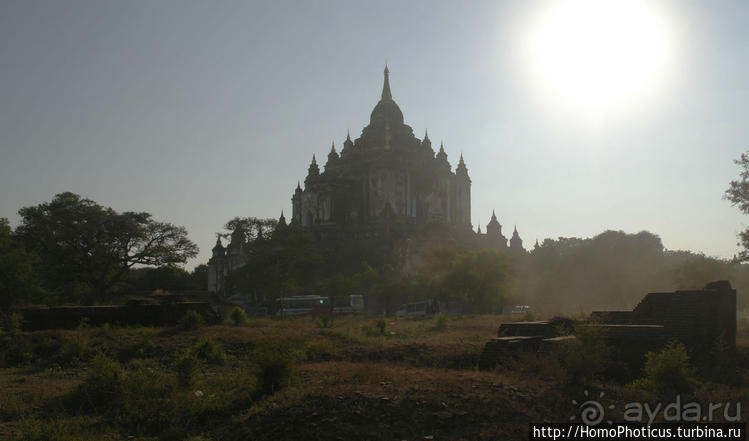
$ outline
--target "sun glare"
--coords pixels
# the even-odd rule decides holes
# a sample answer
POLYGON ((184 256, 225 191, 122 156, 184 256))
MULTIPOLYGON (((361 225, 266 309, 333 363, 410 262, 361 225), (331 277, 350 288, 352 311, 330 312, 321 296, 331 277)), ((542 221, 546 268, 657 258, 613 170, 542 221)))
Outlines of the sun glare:
POLYGON ((603 113, 643 104, 664 82, 673 50, 668 25, 663 12, 654 7, 653 3, 639 0, 559 0, 550 3, 537 17, 537 21, 531 26, 527 49, 533 82, 546 101, 565 109, 586 112, 592 114, 603 113))

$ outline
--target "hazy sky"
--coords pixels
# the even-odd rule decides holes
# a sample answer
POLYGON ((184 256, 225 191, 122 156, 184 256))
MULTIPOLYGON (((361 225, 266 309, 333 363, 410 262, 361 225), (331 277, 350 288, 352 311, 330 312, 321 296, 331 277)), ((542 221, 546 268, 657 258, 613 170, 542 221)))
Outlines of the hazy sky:
MULTIPOLYGON (((290 198, 298 180, 303 180, 312 154, 324 159, 333 140, 339 147, 349 130, 358 137, 380 95, 384 63, 389 62, 392 94, 419 138, 427 127, 433 144, 443 140, 453 167, 462 151, 472 179, 472 221, 484 229, 494 208, 508 238, 515 223, 527 248, 538 238, 589 237, 608 229, 658 233, 668 249, 687 249, 727 258, 738 251, 735 237, 748 221, 721 196, 730 181, 739 175, 733 162, 749 145, 749 2, 656 1, 659 29, 667 29, 670 40, 658 81, 620 106, 588 108, 562 103, 545 88, 554 78, 543 80, 528 60, 529 36, 550 4, 523 0, 501 2, 205 1, 70 1, 0 0, 0 215, 18 225, 17 209, 51 200, 57 192, 72 191, 120 211, 149 211, 158 219, 185 226, 202 251, 189 267, 207 261, 217 232, 233 216, 277 217, 282 209, 290 215, 290 198)), ((624 29, 633 39, 643 35, 635 24, 602 22, 602 29, 624 29)), ((601 87, 615 90, 632 75, 627 72, 601 87)))

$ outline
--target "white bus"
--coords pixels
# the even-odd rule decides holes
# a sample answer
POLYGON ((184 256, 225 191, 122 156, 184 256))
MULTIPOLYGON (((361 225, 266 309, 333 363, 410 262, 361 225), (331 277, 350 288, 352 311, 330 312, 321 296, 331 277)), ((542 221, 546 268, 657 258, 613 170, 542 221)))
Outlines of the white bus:
POLYGON ((276 299, 277 308, 276 315, 281 317, 286 316, 311 315, 321 315, 330 312, 329 302, 327 297, 312 295, 298 296, 280 298, 276 299))
POLYGON ((276 316, 283 316, 316 315, 331 314, 355 314, 363 312, 364 308, 364 300, 362 295, 350 295, 347 302, 341 298, 336 298, 335 304, 331 305, 329 298, 324 296, 309 295, 298 296, 279 298, 276 300, 277 308, 276 316))

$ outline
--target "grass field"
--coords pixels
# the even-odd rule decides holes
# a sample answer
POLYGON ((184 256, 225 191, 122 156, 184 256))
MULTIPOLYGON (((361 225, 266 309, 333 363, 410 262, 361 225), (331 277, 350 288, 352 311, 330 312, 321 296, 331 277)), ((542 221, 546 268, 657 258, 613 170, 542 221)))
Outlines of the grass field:
MULTIPOLYGON (((203 326, 193 330, 178 328, 99 328, 21 333, 8 338, 0 376, 0 439, 41 440, 267 440, 290 439, 355 440, 428 440, 527 439, 528 422, 567 422, 578 410, 571 400, 581 401, 586 390, 605 393, 601 403, 616 408, 605 416, 620 421, 624 402, 657 398, 626 384, 615 384, 600 380, 582 385, 563 380, 562 368, 553 360, 516 360, 487 373, 475 369, 484 343, 496 334, 498 324, 509 317, 483 316, 448 318, 422 319, 342 318, 327 322, 311 318, 277 320, 253 319, 246 325, 203 326)), ((749 390, 745 382, 729 386, 703 381, 689 396, 699 402, 747 401, 749 390)), ((741 369, 746 369, 749 334, 744 326, 739 337, 741 369)))

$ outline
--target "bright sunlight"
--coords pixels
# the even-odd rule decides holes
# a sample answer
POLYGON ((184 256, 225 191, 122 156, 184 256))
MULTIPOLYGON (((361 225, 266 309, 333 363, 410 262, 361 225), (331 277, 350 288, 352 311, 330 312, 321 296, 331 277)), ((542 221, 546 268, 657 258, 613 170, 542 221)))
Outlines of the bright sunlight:
POLYGON ((530 58, 531 78, 544 100, 567 111, 573 111, 590 115, 614 113, 632 107, 641 108, 665 83, 668 66, 673 54, 671 30, 665 13, 655 7, 653 3, 640 0, 561 0, 548 3, 545 9, 539 11, 536 21, 530 28, 527 51, 530 58))

